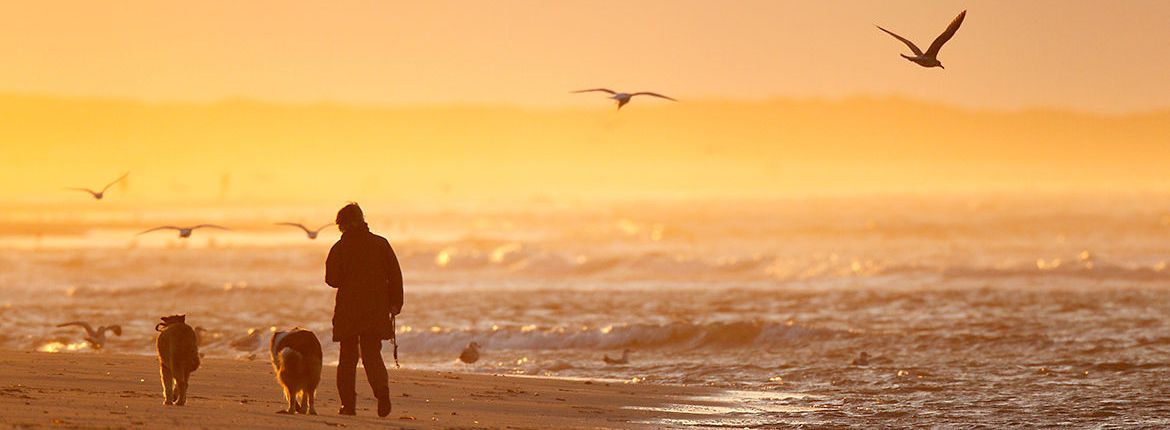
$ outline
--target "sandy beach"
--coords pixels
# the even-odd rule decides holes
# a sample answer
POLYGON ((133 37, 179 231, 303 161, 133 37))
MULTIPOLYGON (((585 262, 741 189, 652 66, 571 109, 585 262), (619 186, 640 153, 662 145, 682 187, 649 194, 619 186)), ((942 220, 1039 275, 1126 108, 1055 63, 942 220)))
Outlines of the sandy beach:
POLYGON ((289 2, 61 1, 0 4, 5 61, 0 82, 0 430, 13 429, 894 429, 1170 429, 1170 91, 1160 91, 1170 73, 1170 1, 1085 2, 933 1, 684 1, 494 0, 289 2), (315 399, 313 415, 291 415, 286 390, 315 399))
POLYGON ((394 410, 388 418, 378 418, 372 408, 376 404, 359 370, 359 407, 357 417, 336 416, 338 404, 334 382, 335 368, 327 366, 319 391, 318 416, 291 416, 274 413, 285 405, 268 362, 219 359, 206 359, 202 368, 193 374, 189 404, 183 407, 162 405, 157 362, 153 357, 109 354, 61 354, 34 352, 0 351, 0 424, 7 428, 197 428, 222 429, 353 428, 499 428, 503 429, 574 428, 662 428, 661 419, 682 416, 660 410, 691 397, 715 394, 712 390, 680 386, 628 384, 618 382, 565 380, 391 369, 394 410))

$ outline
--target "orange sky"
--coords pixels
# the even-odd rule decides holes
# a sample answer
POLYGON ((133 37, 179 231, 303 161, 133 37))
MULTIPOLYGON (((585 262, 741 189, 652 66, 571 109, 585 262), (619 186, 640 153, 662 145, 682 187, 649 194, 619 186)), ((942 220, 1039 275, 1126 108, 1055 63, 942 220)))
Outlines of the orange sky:
POLYGON ((351 2, 239 1, 168 2, 145 0, 109 2, 75 1, 6 2, 0 6, 0 50, 6 59, 0 70, 0 91, 63 96, 102 96, 156 101, 215 100, 238 97, 282 102, 327 101, 368 104, 502 103, 532 106, 583 105, 600 102, 594 98, 565 94, 569 90, 598 85, 656 90, 685 99, 894 95, 977 108, 1010 109, 1041 106, 1112 113, 1170 108, 1166 77, 1170 75, 1170 2, 1160 0, 1111 2, 1065 1, 694 1, 672 0, 606 1, 369 1, 351 2), (963 8, 970 10, 966 23, 940 56, 948 69, 922 69, 897 57, 906 48, 873 27, 876 22, 925 45, 963 8))

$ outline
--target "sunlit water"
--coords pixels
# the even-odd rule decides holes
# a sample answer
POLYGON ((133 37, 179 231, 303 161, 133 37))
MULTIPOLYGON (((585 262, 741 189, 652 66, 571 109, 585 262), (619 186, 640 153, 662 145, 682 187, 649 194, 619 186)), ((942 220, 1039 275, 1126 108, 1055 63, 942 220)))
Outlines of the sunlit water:
MULTIPOLYGON (((370 211, 372 228, 390 238, 405 269, 407 304, 398 324, 402 367, 717 386, 730 390, 743 405, 702 406, 678 425, 872 425, 982 424, 990 426, 1111 425, 1154 428, 1170 426, 1170 236, 1170 205, 1156 195, 1118 198, 907 198, 541 206, 528 210, 370 211), (454 360, 470 340, 483 345, 483 359, 472 366, 454 360), (633 350, 629 365, 605 365, 602 355, 619 356, 624 348, 633 350), (850 364, 862 350, 876 357, 866 367, 850 364)), ((214 221, 238 228, 230 232, 197 231, 191 240, 178 240, 172 232, 134 236, 158 220, 134 215, 60 216, 45 208, 0 217, 0 346, 9 349, 95 354, 76 328, 55 328, 56 323, 75 320, 124 325, 124 335, 110 337, 105 352, 152 354, 153 325, 161 314, 187 313, 189 322, 205 329, 202 351, 209 356, 264 360, 269 327, 305 326, 328 341, 333 293, 322 281, 322 264, 336 231, 312 242, 296 231, 273 227, 274 213, 244 210, 219 213, 214 221)), ((289 209, 287 214, 328 220, 331 213, 289 209)), ((176 217, 196 218, 215 211, 206 208, 172 212, 176 217)), ((336 361, 336 343, 325 342, 327 361, 336 361)))

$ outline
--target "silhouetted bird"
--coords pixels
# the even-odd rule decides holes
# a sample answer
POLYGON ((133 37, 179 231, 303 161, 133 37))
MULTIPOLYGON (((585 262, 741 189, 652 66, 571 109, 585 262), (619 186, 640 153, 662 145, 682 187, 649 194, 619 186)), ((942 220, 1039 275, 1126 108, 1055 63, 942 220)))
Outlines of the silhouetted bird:
POLYGON ((909 47, 916 56, 910 56, 903 54, 899 54, 904 58, 921 66, 926 67, 936 67, 945 68, 937 58, 938 53, 944 44, 949 41, 959 28, 965 17, 966 12, 964 9, 950 24, 945 31, 936 38, 924 54, 914 43, 894 33, 879 26, 877 28, 901 41, 909 47))
POLYGON ((628 364, 629 360, 629 355, 632 350, 624 349, 621 358, 612 358, 607 355, 603 356, 603 361, 607 364, 613 365, 628 364))
POLYGON ((299 228, 304 231, 307 235, 309 239, 316 239, 318 235, 322 230, 336 224, 332 223, 326 224, 319 227, 315 230, 311 230, 306 227, 302 224, 298 223, 293 223, 283 222, 281 223, 276 223, 276 225, 280 225, 291 226, 299 228))
POLYGON ((854 359, 850 364, 857 366, 865 366, 869 364, 869 354, 864 351, 860 353, 859 357, 854 359))
POLYGON ((85 340, 91 344, 95 349, 99 349, 103 348, 106 341, 106 332, 111 331, 117 336, 121 336, 122 330, 121 325, 100 326, 95 330, 89 323, 81 321, 74 321, 57 325, 57 327, 77 326, 83 328, 86 332, 86 336, 85 340))
POLYGON ((475 363, 480 358, 480 354, 478 350, 479 346, 477 342, 472 342, 460 353, 459 360, 463 362, 468 364, 475 363))
POLYGON ((245 352, 250 352, 255 351, 261 348, 263 344, 262 335, 267 332, 274 332, 274 328, 270 328, 267 330, 255 328, 250 328, 245 336, 242 336, 231 341, 229 344, 234 349, 245 352))
POLYGON ((109 183, 102 188, 101 191, 94 191, 90 189, 86 188, 65 188, 68 190, 83 191, 93 195, 91 196, 97 200, 101 200, 104 196, 104 193, 112 186, 122 181, 128 177, 128 171, 121 176, 117 179, 109 183))
POLYGON ((887 364, 891 362, 891 360, 885 357, 879 356, 872 356, 866 352, 862 351, 859 356, 852 361, 851 364, 857 366, 866 366, 870 364, 887 364))
POLYGON ((224 230, 231 230, 229 228, 211 224, 203 224, 189 227, 163 226, 154 228, 138 233, 138 235, 146 234, 147 233, 162 230, 178 230, 180 238, 189 238, 194 230, 201 228, 214 228, 224 230))
POLYGON ((652 92, 640 92, 632 93, 616 92, 612 90, 604 88, 596 88, 594 89, 589 89, 574 91, 571 93, 600 92, 604 92, 612 95, 609 98, 617 101, 617 109, 619 110, 631 100, 633 96, 647 95, 665 99, 678 102, 678 100, 672 98, 664 95, 652 92))

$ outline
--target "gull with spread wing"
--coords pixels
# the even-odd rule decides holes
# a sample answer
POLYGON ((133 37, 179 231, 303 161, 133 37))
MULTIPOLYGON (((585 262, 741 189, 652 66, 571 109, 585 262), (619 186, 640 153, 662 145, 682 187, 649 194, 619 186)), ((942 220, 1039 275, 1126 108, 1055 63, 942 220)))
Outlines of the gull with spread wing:
POLYGON ((600 92, 604 92, 611 95, 609 98, 617 101, 617 109, 619 110, 631 100, 635 96, 644 95, 656 97, 678 102, 678 100, 664 95, 652 92, 640 92, 630 93, 618 92, 605 88, 595 88, 593 89, 589 89, 574 91, 571 93, 600 92))
POLYGON ((100 326, 95 330, 89 323, 82 321, 74 321, 57 325, 57 327, 78 326, 85 330, 86 334, 85 340, 92 345, 95 349, 99 349, 103 348, 106 341, 106 332, 112 332, 117 336, 121 336, 122 332, 122 328, 120 325, 100 326))
POLYGON ((937 58, 937 56, 943 45, 951 39, 957 31, 964 20, 967 11, 965 9, 953 20, 943 33, 937 37, 925 52, 921 51, 913 42, 879 26, 877 28, 899 40, 908 46, 915 55, 911 56, 901 54, 902 57, 921 66, 929 68, 936 67, 945 68, 937 58))
POLYGON ((212 224, 202 224, 188 227, 164 226, 154 228, 138 233, 138 235, 142 235, 148 233, 161 230, 178 230, 180 238, 189 238, 194 230, 201 228, 212 228, 224 230, 230 230, 228 228, 212 224))
POLYGON ((309 239, 316 239, 321 231, 336 224, 332 223, 323 225, 314 230, 311 230, 302 224, 299 223, 283 222, 280 223, 276 223, 276 225, 290 226, 299 228, 304 231, 307 235, 309 239))
POLYGON ((86 188, 77 187, 69 188, 65 188, 68 190, 79 191, 83 191, 88 193, 96 200, 102 200, 106 191, 111 187, 116 184, 122 181, 128 177, 129 172, 126 172, 121 176, 117 179, 109 183, 103 187, 100 191, 96 191, 86 188))

